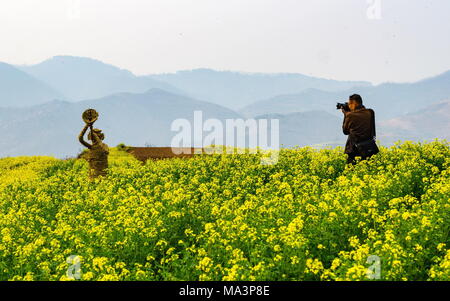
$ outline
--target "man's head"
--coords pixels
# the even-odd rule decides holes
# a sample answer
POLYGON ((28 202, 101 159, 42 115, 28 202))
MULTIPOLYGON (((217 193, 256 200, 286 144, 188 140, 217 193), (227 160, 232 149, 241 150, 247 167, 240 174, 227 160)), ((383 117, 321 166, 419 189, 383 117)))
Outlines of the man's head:
MULTIPOLYGON (((93 129, 94 134, 101 140, 104 140, 105 137, 103 133, 102 134, 102 130, 98 129, 93 129)), ((91 133, 88 134, 88 139, 92 141, 93 141, 91 133)))
POLYGON ((349 100, 348 104, 351 111, 353 111, 360 107, 363 104, 361 96, 357 94, 352 94, 354 95, 349 96, 349 100))

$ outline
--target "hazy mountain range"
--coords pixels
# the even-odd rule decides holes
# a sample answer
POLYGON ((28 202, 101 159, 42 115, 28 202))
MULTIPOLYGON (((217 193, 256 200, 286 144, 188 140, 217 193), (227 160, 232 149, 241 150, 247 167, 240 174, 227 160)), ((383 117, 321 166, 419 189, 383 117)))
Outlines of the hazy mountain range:
POLYGON ((384 120, 426 108, 434 102, 444 100, 450 98, 450 70, 440 75, 414 83, 390 83, 367 87, 356 87, 343 91, 331 92, 314 89, 309 89, 297 94, 291 94, 281 95, 256 102, 238 111, 246 116, 255 116, 270 113, 277 113, 284 114, 292 112, 301 112, 313 110, 322 110, 336 114, 336 102, 345 102, 351 94, 358 93, 363 97, 363 101, 366 106, 372 108, 376 111, 377 120, 384 120))
POLYGON ((50 100, 63 97, 61 93, 56 90, 42 81, 24 72, 23 72, 12 66, 4 63, 0 63, 0 106, 28 106, 49 101, 50 100))
POLYGON ((77 140, 77 136, 83 125, 81 114, 86 108, 93 108, 99 111, 101 117, 95 125, 105 131, 107 144, 114 146, 119 143, 137 146, 151 145, 168 146, 175 133, 170 131, 170 125, 174 119, 183 118, 191 120, 195 110, 202 110, 205 118, 216 118, 220 120, 243 118, 276 118, 280 120, 280 142, 284 147, 311 145, 344 145, 346 138, 341 132, 342 113, 335 108, 336 102, 345 102, 350 94, 357 93, 362 95, 366 106, 376 110, 378 139, 382 143, 388 145, 398 140, 449 139, 450 121, 450 71, 437 76, 413 83, 388 83, 375 86, 363 81, 339 81, 286 73, 274 74, 249 73, 203 69, 188 70, 167 74, 153 74, 146 76, 137 76, 128 71, 92 59, 64 56, 57 56, 38 64, 29 66, 14 66, 0 62, 0 130, 2 134, 0 156, 35 155, 74 156, 82 149, 77 140))
POLYGON ((399 140, 432 140, 437 138, 450 140, 450 100, 437 102, 421 110, 388 120, 379 123, 378 131, 380 132, 379 138, 382 143, 389 144, 399 140))
POLYGON ((175 73, 150 75, 150 77, 156 80, 164 81, 185 91, 193 97, 225 106, 234 109, 239 109, 256 101, 269 97, 273 97, 281 94, 296 93, 312 88, 328 91, 340 91, 349 89, 353 87, 359 87, 372 86, 367 82, 363 82, 341 81, 317 78, 300 74, 288 73, 267 74, 261 73, 249 73, 226 71, 217 71, 209 69, 197 69, 193 70, 180 71, 175 73))
POLYGON ((117 93, 123 92, 142 93, 152 88, 160 88, 170 92, 183 93, 182 91, 166 83, 155 80, 148 77, 142 77, 136 76, 129 71, 88 58, 83 58, 67 56, 56 56, 41 63, 29 66, 19 66, 18 68, 32 76, 39 79, 46 84, 62 94, 67 100, 76 101, 98 98, 117 93))
MULTIPOLYGON (((145 76, 136 76, 129 71, 112 66, 93 59, 67 56, 56 56, 39 64, 27 66, 16 66, 16 68, 38 79, 60 93, 58 97, 71 101, 75 101, 98 98, 121 92, 142 93, 151 88, 160 88, 170 92, 189 96, 193 98, 218 104, 233 109, 237 109, 263 98, 289 93, 297 93, 309 88, 315 88, 327 91, 338 91, 348 89, 355 86, 370 86, 369 82, 357 82, 322 79, 299 74, 275 74, 247 73, 227 71, 217 71, 209 69, 200 69, 180 71, 172 74, 156 74, 145 76)), ((11 101, 8 106, 16 106, 11 101)))

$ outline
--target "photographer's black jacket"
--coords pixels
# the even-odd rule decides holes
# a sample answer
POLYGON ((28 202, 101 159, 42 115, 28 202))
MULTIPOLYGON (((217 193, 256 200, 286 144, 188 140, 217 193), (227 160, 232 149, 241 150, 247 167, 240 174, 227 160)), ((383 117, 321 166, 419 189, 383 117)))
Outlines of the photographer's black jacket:
POLYGON ((346 113, 344 118, 343 125, 343 133, 348 136, 348 138, 345 147, 345 154, 354 153, 358 151, 354 148, 354 144, 360 142, 367 140, 375 136, 374 120, 373 122, 372 117, 373 110, 367 109, 363 106, 362 106, 354 111, 346 113))

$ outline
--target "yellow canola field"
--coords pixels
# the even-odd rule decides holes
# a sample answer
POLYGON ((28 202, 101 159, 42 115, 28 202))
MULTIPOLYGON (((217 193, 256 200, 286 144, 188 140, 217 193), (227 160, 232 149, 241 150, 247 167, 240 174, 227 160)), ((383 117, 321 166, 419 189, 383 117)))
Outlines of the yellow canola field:
POLYGON ((450 280, 450 145, 445 141, 426 143, 403 142, 389 148, 382 147, 380 154, 355 166, 346 166, 342 148, 316 150, 312 148, 282 149, 276 165, 262 165, 259 154, 219 155, 200 155, 193 158, 141 162, 116 150, 112 152, 108 178, 91 183, 87 178, 87 162, 83 160, 61 160, 45 157, 0 158, 0 280, 303 280, 450 280))

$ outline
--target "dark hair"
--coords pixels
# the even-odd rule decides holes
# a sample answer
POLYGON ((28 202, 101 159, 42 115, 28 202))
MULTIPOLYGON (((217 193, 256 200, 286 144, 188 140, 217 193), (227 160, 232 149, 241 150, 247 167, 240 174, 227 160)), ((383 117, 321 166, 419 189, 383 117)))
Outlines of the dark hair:
POLYGON ((363 101, 362 102, 362 97, 358 94, 354 94, 350 96, 349 95, 349 100, 355 101, 357 104, 362 105, 363 101))

